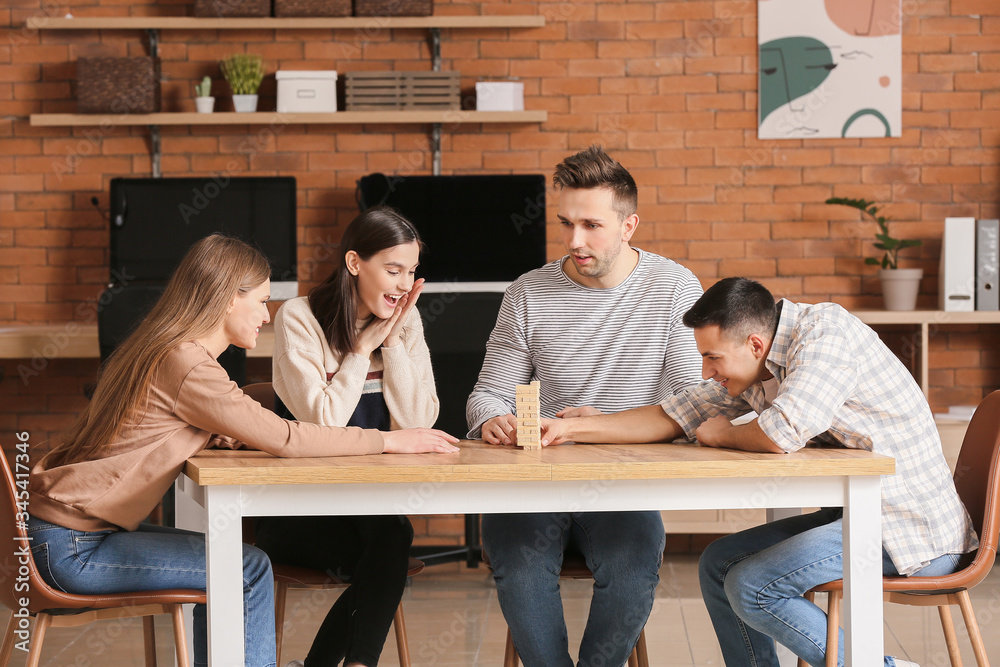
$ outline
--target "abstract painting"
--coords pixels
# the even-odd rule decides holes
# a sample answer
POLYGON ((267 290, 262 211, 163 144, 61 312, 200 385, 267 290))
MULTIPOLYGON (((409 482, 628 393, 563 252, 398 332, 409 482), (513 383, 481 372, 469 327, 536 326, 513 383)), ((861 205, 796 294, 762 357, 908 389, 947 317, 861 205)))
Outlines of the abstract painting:
POLYGON ((857 137, 901 137, 902 82, 901 77, 902 48, 900 0, 758 0, 759 79, 758 100, 758 137, 762 139, 783 139, 857 137))

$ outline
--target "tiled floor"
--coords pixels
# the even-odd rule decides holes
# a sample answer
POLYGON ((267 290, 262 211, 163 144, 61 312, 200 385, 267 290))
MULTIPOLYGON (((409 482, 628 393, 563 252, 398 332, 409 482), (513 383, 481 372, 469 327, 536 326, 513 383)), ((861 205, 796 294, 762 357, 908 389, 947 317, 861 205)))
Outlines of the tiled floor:
MULTIPOLYGON (((405 592, 404 605, 413 667, 501 666, 506 628, 491 580, 485 569, 470 570, 455 563, 426 568, 405 592)), ((654 609, 647 625, 647 641, 651 665, 722 666, 721 654, 698 590, 695 557, 669 557, 663 566, 654 609)), ((127 625, 107 621, 81 629, 51 630, 48 636, 41 664, 56 667, 127 666, 143 664, 140 622, 134 621, 127 625)), ((929 667, 949 664, 936 609, 886 605, 885 642, 887 652, 929 667)), ((295 623, 287 632, 281 664, 304 655, 314 633, 337 593, 322 591, 292 591, 286 618, 295 623)), ((990 656, 1000 662, 1000 568, 973 591, 973 601, 990 656)), ((577 646, 583 630, 590 597, 590 581, 563 581, 563 596, 571 646, 577 646)), ((167 617, 157 619, 157 636, 160 664, 171 665, 171 633, 167 617)), ((965 664, 976 664, 957 608, 953 610, 965 664)), ((390 633, 381 665, 398 665, 395 641, 390 633)), ((11 665, 24 665, 25 654, 16 650, 11 665)))

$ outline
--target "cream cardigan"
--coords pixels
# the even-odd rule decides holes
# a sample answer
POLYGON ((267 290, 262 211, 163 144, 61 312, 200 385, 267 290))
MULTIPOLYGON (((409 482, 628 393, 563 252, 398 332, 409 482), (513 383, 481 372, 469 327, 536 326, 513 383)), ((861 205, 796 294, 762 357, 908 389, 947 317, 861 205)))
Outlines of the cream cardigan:
POLYGON ((419 313, 413 308, 404 324, 399 345, 377 349, 369 358, 353 353, 342 357, 331 348, 319 323, 311 311, 307 297, 298 297, 284 303, 275 316, 275 336, 272 373, 275 392, 298 420, 331 426, 343 426, 348 422, 360 399, 368 372, 383 370, 383 393, 389 412, 392 429, 430 427, 437 419, 439 408, 429 351, 425 342, 419 313))

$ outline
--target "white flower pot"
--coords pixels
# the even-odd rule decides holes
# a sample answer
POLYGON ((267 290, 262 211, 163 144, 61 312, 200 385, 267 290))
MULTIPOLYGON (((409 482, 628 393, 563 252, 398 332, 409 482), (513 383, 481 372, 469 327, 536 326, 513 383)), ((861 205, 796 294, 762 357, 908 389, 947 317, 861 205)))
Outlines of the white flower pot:
POLYGON ((258 95, 256 94, 251 94, 241 95, 233 94, 233 101, 235 112, 250 113, 255 112, 257 107, 258 95))
POLYGON ((209 96, 207 97, 195 97, 196 108, 198 113, 213 113, 215 98, 210 96, 209 96))
POLYGON ((880 269, 879 276, 882 287, 884 304, 887 311, 910 311, 915 309, 921 280, 923 273, 923 269, 880 269))

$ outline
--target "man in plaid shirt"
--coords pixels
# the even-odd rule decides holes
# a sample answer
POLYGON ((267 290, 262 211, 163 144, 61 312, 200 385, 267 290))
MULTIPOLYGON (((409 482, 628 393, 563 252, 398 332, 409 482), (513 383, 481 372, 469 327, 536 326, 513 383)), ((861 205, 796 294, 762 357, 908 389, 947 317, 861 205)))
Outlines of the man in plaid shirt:
MULTIPOLYGON (((812 442, 864 449, 896 458, 896 474, 882 479, 883 570, 886 575, 937 576, 955 571, 960 556, 979 546, 968 514, 955 489, 928 404, 912 376, 872 330, 840 306, 830 303, 811 305, 775 300, 762 284, 743 278, 728 278, 711 287, 684 316, 684 323, 693 329, 706 381, 666 399, 663 403, 613 414, 543 421, 543 445, 572 440, 582 442, 655 442, 685 437, 707 446, 776 453, 793 452, 812 442), (736 427, 730 420, 752 410, 760 416, 736 427)), ((727 665, 777 665, 775 639, 812 665, 825 663, 826 613, 801 596, 812 587, 843 577, 842 508, 832 508, 767 524, 718 539, 707 548, 700 560, 701 587, 727 665)), ((886 656, 886 666, 914 664, 886 656)), ((844 655, 841 636, 840 665, 844 655)))

